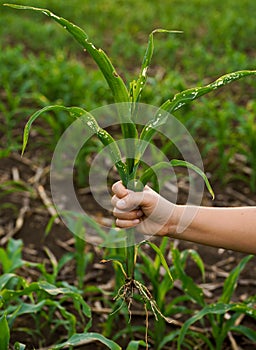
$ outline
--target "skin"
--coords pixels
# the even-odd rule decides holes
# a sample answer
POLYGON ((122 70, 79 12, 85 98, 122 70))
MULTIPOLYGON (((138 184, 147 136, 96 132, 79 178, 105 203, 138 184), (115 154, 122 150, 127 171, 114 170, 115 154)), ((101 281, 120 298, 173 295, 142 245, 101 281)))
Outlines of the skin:
POLYGON ((116 225, 121 228, 137 227, 138 231, 146 235, 166 236, 177 239, 189 241, 205 245, 224 248, 249 254, 256 254, 256 207, 234 207, 230 208, 222 207, 221 208, 183 205, 177 205, 170 202, 164 198, 147 186, 142 192, 134 192, 125 188, 121 182, 116 182, 112 188, 114 194, 112 198, 113 214, 116 218, 116 225))

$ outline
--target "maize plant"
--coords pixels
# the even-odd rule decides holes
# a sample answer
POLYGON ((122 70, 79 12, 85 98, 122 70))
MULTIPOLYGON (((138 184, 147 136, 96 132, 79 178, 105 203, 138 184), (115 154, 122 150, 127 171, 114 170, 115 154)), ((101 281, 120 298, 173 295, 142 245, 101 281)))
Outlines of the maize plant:
MULTIPOLYGON (((79 27, 65 19, 56 15, 47 9, 10 4, 5 4, 10 7, 40 12, 61 25, 82 47, 93 59, 102 73, 113 95, 113 102, 117 104, 119 120, 123 139, 129 139, 129 156, 124 160, 117 142, 112 135, 100 126, 92 114, 84 108, 55 105, 45 107, 33 114, 28 121, 24 130, 22 155, 26 148, 32 123, 45 112, 54 111, 66 111, 73 118, 80 118, 88 129, 99 138, 103 145, 108 147, 110 156, 124 185, 132 190, 141 191, 150 180, 157 169, 179 166, 186 167, 193 170, 202 177, 209 192, 213 195, 213 190, 204 172, 198 167, 183 160, 173 159, 169 162, 162 162, 151 166, 140 175, 139 171, 142 157, 156 133, 159 126, 167 122, 168 116, 192 101, 197 99, 204 95, 209 93, 246 76, 256 75, 256 70, 241 70, 224 75, 207 85, 188 89, 180 92, 172 96, 159 106, 154 116, 148 120, 140 132, 136 124, 137 105, 141 100, 143 89, 147 81, 147 74, 154 50, 154 34, 159 33, 179 33, 181 32, 162 29, 156 29, 150 33, 144 57, 142 61, 140 72, 137 78, 127 85, 117 72, 110 59, 104 51, 95 47, 90 41, 86 33, 79 27)), ((116 260, 125 278, 125 284, 119 289, 116 299, 121 298, 128 303, 128 309, 131 302, 131 297, 135 289, 139 292, 145 305, 149 304, 154 314, 163 316, 147 288, 134 278, 134 271, 139 247, 146 242, 135 244, 134 234, 131 230, 126 238, 126 260, 124 264, 116 260)), ((159 248, 151 242, 147 242, 159 256, 164 267, 171 278, 169 269, 159 248)))

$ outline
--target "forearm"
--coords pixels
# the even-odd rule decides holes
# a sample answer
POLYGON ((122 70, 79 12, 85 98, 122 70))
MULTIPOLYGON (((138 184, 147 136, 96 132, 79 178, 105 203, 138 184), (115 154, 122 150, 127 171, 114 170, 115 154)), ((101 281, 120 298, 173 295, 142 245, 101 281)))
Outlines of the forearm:
POLYGON ((170 237, 216 247, 220 247, 248 253, 256 254, 256 207, 221 208, 196 207, 182 206, 177 206, 177 217, 180 224, 175 228, 177 229, 170 228, 170 237))

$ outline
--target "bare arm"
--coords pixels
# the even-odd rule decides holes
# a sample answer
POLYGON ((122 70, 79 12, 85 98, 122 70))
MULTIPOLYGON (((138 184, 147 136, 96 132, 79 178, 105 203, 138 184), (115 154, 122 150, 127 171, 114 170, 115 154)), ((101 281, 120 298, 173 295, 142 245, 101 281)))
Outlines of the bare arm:
MULTIPOLYGON (((170 236, 185 240, 191 241, 202 244, 229 249, 246 253, 256 254, 256 207, 245 207, 225 208, 199 207, 192 221, 184 231, 176 234, 170 233, 170 236)), ((177 211, 179 212, 178 216, 182 214, 183 210, 182 206, 178 206, 177 211)))
POLYGON ((216 208, 196 206, 188 206, 176 205, 168 201, 148 187, 142 192, 136 192, 129 191, 119 182, 113 185, 113 191, 115 194, 112 199, 112 203, 114 207, 113 213, 116 217, 116 225, 122 228, 137 226, 138 230, 144 234, 166 236, 179 239, 216 247, 220 247, 234 250, 242 252, 256 254, 256 207, 216 208))

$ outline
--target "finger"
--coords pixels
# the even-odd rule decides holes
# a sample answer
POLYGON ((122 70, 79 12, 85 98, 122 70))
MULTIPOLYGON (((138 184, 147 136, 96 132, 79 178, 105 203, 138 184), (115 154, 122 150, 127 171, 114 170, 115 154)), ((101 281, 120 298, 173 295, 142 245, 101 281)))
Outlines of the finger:
POLYGON ((138 209, 139 210, 128 211, 130 212, 125 211, 121 211, 115 208, 114 207, 113 214, 114 216, 119 219, 129 220, 138 219, 136 218, 141 218, 143 216, 143 212, 142 211, 138 209))
POLYGON ((138 219, 128 220, 116 219, 116 226, 120 227, 121 228, 128 228, 133 227, 139 224, 140 222, 140 220, 138 219))
POLYGON ((112 195, 111 202, 112 206, 115 207, 118 200, 119 202, 120 198, 115 195, 113 197, 112 195))
POLYGON ((112 187, 112 190, 117 197, 122 198, 128 194, 128 191, 124 186, 121 181, 117 181, 119 182, 114 183, 112 187))

